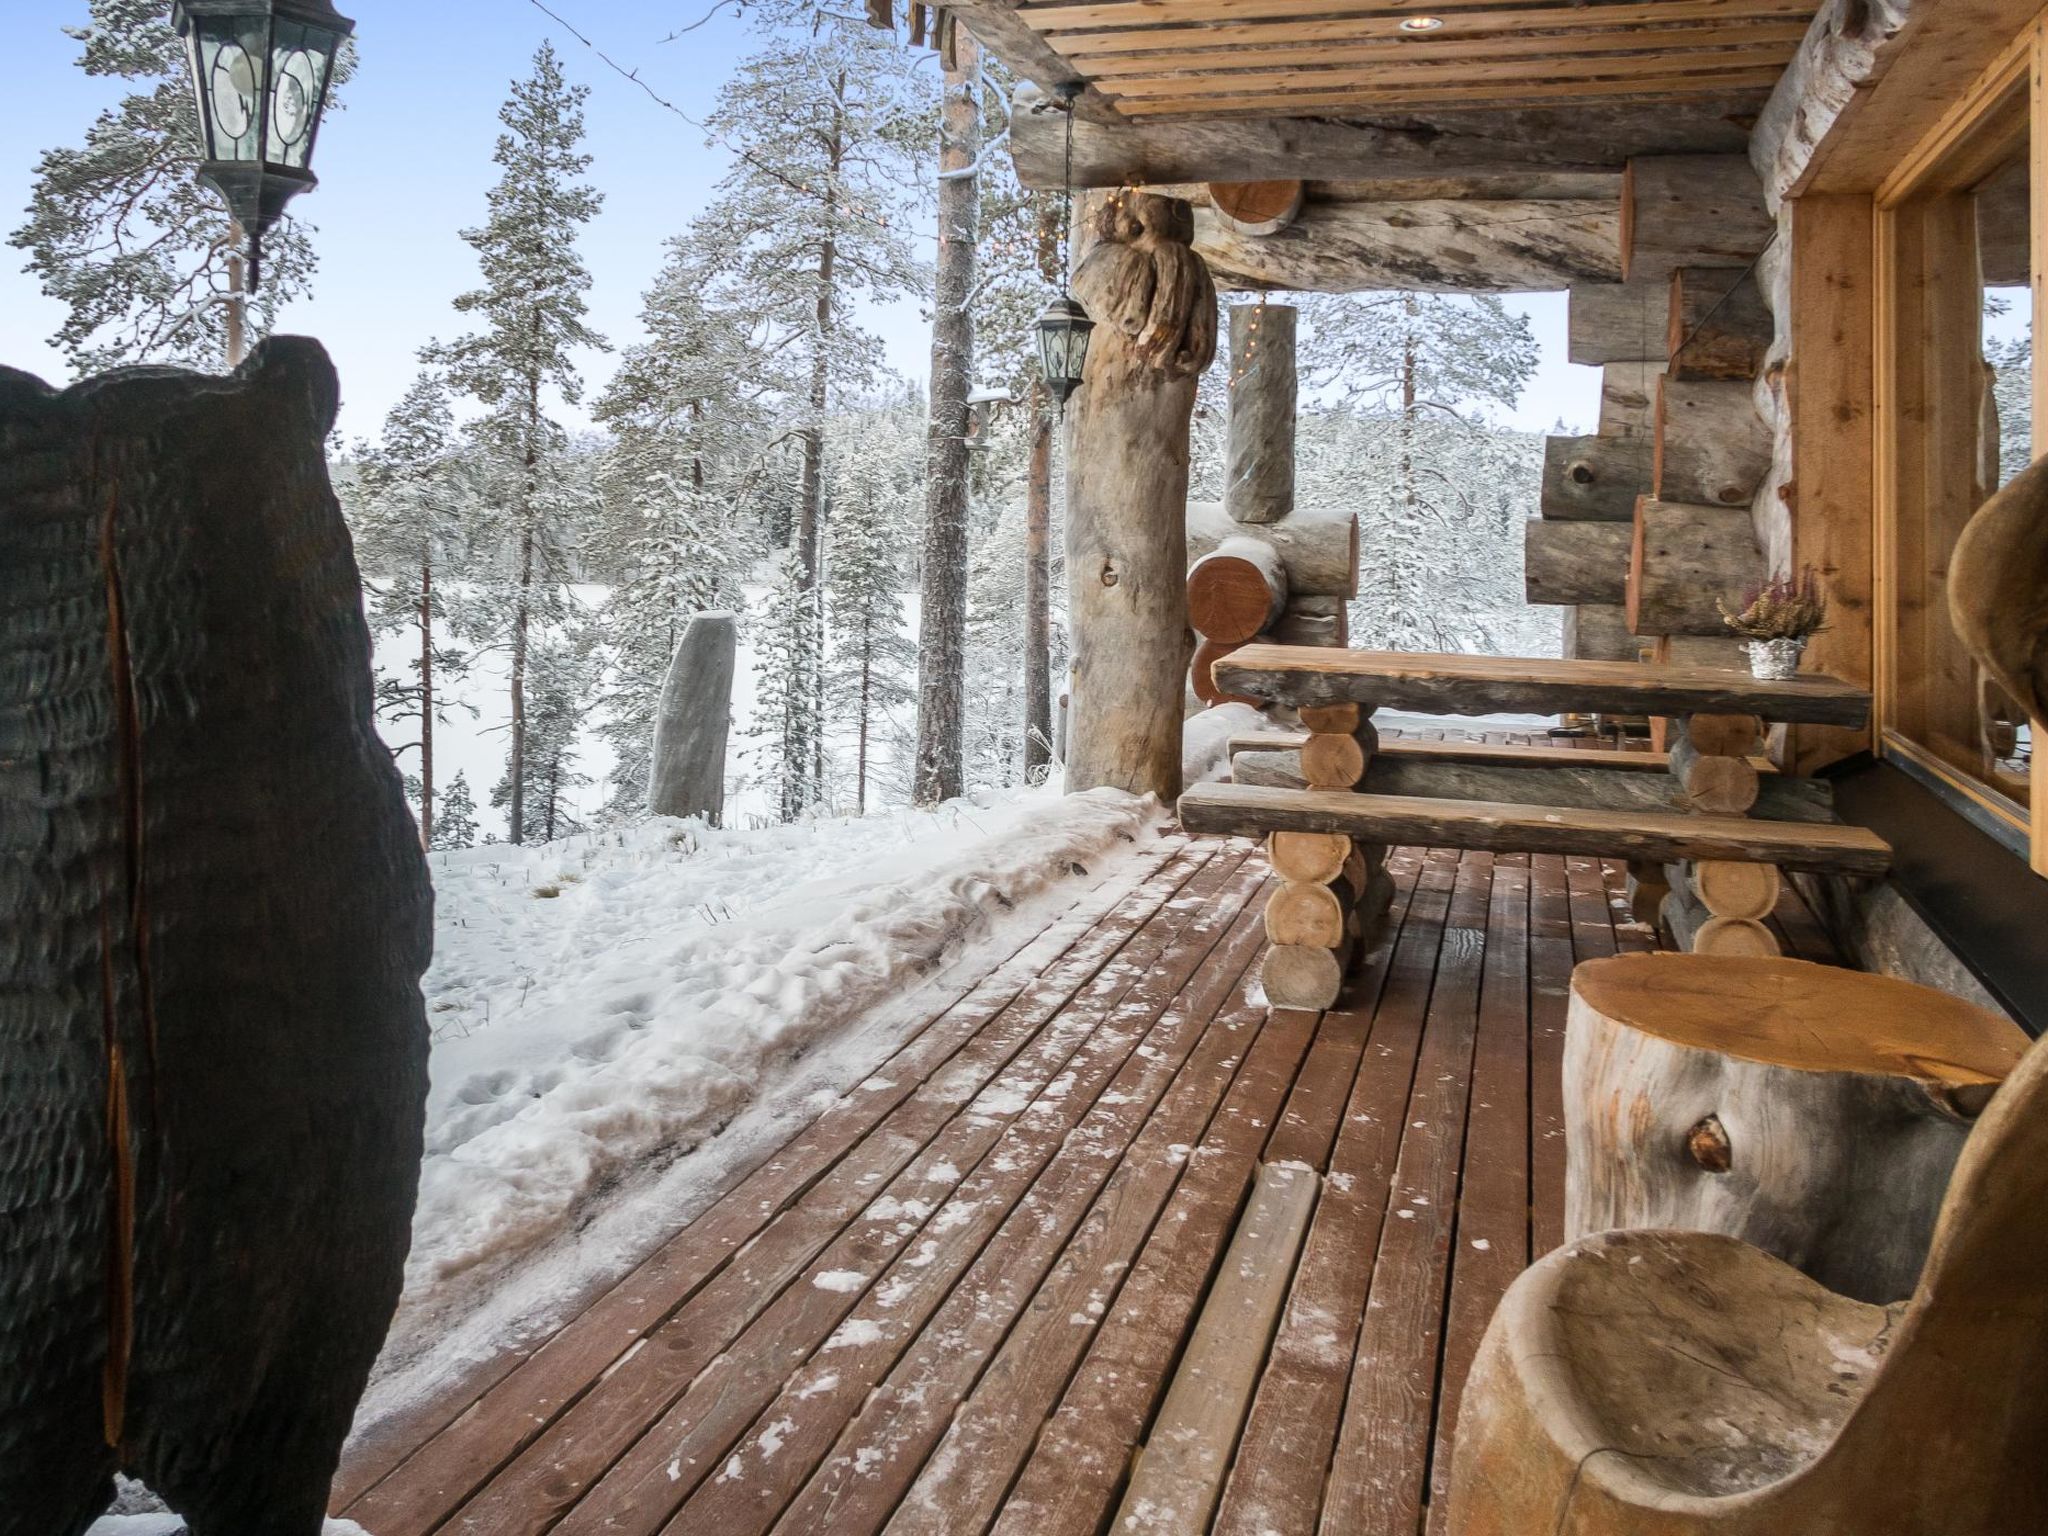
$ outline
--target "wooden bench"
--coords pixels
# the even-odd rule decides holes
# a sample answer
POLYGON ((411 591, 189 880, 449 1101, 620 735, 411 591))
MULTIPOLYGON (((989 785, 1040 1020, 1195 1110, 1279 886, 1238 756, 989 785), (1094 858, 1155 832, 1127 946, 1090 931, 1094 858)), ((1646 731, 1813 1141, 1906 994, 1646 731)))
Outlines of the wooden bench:
POLYGON ((1263 974, 1269 1003, 1278 1007, 1327 1008, 1335 1003, 1354 948, 1368 926, 1385 910, 1391 890, 1378 866, 1382 849, 1400 844, 1622 858, 1643 869, 1694 860, 1705 893, 1754 916, 1711 915, 1738 935, 1759 924, 1776 897, 1776 869, 1881 876, 1890 865, 1890 847, 1867 830, 1823 821, 1779 821, 1672 810, 1583 808, 1352 791, 1214 783, 1189 789, 1178 802, 1182 825, 1192 832, 1266 836, 1273 868, 1285 882, 1268 907, 1269 949, 1263 974), (1770 871, 1745 883, 1741 870, 1770 871))
MULTIPOLYGON (((1672 770, 1669 753, 1657 751, 1591 749, 1455 740, 1433 740, 1404 737, 1380 740, 1375 752, 1394 759, 1484 766, 1581 768, 1595 766, 1638 773, 1667 774, 1672 770)), ((1311 737, 1308 731, 1269 731, 1233 735, 1227 744, 1230 758, 1249 752, 1299 752, 1311 737)), ((1748 760, 1762 775, 1778 771, 1768 758, 1753 756, 1748 760)))

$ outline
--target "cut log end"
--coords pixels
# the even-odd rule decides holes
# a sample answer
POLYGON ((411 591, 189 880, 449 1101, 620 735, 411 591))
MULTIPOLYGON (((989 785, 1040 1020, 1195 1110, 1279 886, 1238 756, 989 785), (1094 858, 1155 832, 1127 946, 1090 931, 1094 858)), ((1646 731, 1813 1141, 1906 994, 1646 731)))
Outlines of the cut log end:
POLYGON ((1336 950, 1312 946, 1275 944, 1268 948, 1260 973, 1269 1006, 1317 1011, 1334 1007, 1340 998, 1344 976, 1345 955, 1336 950))

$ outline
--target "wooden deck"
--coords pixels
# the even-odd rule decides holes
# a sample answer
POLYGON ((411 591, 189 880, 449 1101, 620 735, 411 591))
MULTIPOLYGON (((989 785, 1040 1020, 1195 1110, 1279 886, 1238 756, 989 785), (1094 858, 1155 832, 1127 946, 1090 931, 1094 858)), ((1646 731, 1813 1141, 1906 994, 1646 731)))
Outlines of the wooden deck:
MULTIPOLYGON (((1566 980, 1576 960, 1655 943, 1620 903, 1620 870, 1593 860, 1402 850, 1390 862, 1400 887, 1388 926, 1338 1012, 1269 1014, 1253 998, 1265 862, 1247 841, 1172 836, 1138 875, 1105 885, 1009 957, 949 983, 929 1019, 899 1052, 557 1334, 507 1354, 462 1392, 356 1445, 337 1484, 336 1508, 379 1536, 806 1532, 1034 1536, 1103 1531, 1112 1519, 1262 1166, 1300 1163, 1320 1174, 1306 1241, 1280 1258, 1287 1295, 1277 1328, 1231 1337, 1249 1408, 1204 1424, 1226 1478, 1209 1512, 1129 1529, 1410 1534, 1438 1530, 1459 1384, 1496 1299, 1523 1266, 1562 1238, 1561 1057, 1566 980)), ((1810 916, 1790 905, 1779 914, 1788 953, 1824 954, 1810 916)))

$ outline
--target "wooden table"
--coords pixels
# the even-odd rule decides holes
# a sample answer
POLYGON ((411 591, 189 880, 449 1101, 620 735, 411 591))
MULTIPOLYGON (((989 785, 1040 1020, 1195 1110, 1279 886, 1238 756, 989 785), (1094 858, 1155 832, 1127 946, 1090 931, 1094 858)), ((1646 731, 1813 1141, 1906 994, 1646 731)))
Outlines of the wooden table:
MULTIPOLYGON (((1221 690, 1296 708, 1309 732, 1299 747, 1302 778, 1310 791, 1360 790, 1378 743, 1370 717, 1379 708, 1439 714, 1647 714, 1669 718, 1669 803, 1644 816, 1670 844, 1669 811, 1714 819, 1717 843, 1745 856, 1694 858, 1668 867, 1648 857, 1630 859, 1648 911, 1661 910, 1682 945, 1706 953, 1775 955, 1779 947, 1764 922, 1779 898, 1780 863, 1799 868, 1799 859, 1776 857, 1783 839, 1819 836, 1774 824, 1748 848, 1740 830, 1762 790, 1757 754, 1767 722, 1861 727, 1869 718, 1869 693, 1833 678, 1811 674, 1776 682, 1722 669, 1643 666, 1635 663, 1381 652, 1254 644, 1217 662, 1214 675, 1221 690)), ((1303 943, 1293 930, 1326 935, 1345 901, 1316 901, 1294 890, 1282 905, 1290 920, 1271 926, 1275 943, 1303 943)), ((1291 830, 1275 841, 1275 867, 1289 882, 1305 881, 1288 863, 1323 869, 1335 861, 1334 849, 1309 848, 1304 831, 1291 830)), ((1599 829, 1584 825, 1595 813, 1543 804, 1529 814, 1569 828, 1580 842, 1599 829)), ((1881 864, 1887 851, 1870 839, 1849 854, 1881 864)), ((1380 848, 1360 845, 1366 876, 1377 866, 1380 848)), ((1624 838, 1611 853, 1626 858, 1634 844, 1624 838)), ((1830 863, 1844 857, 1842 849, 1819 849, 1830 863)))

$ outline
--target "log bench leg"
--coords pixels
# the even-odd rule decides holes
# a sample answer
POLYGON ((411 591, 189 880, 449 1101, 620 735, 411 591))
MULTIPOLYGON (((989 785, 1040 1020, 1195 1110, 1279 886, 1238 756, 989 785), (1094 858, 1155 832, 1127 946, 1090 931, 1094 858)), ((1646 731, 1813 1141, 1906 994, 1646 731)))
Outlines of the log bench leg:
POLYGON ((1783 951, 1764 920, 1776 906, 1783 880, 1777 866, 1740 861, 1690 861, 1666 867, 1670 890, 1662 909, 1675 946, 1686 952, 1725 955, 1775 956, 1783 951))
POLYGON ((1282 883, 1269 899, 1264 916, 1269 943, 1261 973, 1269 1004, 1275 1007, 1320 1010, 1335 1006, 1352 961, 1363 941, 1388 911, 1394 889, 1380 848, 1357 844, 1342 834, 1275 832, 1268 836, 1268 858, 1282 883))
POLYGON ((1347 790, 1356 788, 1363 779, 1379 739, 1369 716, 1371 712, 1356 704, 1304 707, 1299 713, 1309 735, 1300 750, 1300 768, 1307 788, 1322 790, 1347 790))

